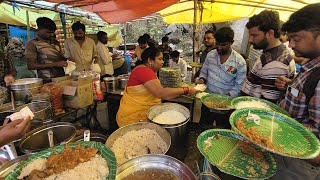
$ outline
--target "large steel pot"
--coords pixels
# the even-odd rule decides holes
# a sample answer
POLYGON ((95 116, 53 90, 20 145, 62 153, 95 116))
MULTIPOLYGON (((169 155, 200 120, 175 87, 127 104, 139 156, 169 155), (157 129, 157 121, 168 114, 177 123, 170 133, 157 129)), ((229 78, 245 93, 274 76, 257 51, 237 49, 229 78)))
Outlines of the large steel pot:
POLYGON ((152 154, 153 155, 149 154, 150 155, 145 155, 134 158, 126 162, 117 168, 117 173, 116 180, 120 180, 123 179, 128 176, 131 175, 137 174, 137 172, 145 172, 149 170, 153 170, 155 172, 164 172, 168 177, 168 173, 172 178, 172 176, 176 178, 176 179, 187 180, 194 180, 198 179, 196 177, 190 169, 185 164, 178 160, 172 157, 166 155, 152 154))
POLYGON ((50 94, 46 93, 39 93, 41 94, 36 94, 32 96, 32 98, 31 102, 45 101, 50 103, 51 102, 50 98, 50 94))
POLYGON ((190 118, 190 111, 185 106, 175 103, 163 103, 161 104, 155 105, 150 108, 147 114, 148 119, 152 122, 161 126, 167 130, 170 134, 172 139, 172 144, 175 145, 179 143, 180 142, 184 142, 185 139, 187 134, 187 123, 189 122, 190 118), (153 121, 153 117, 154 118, 163 112, 168 111, 173 110, 177 111, 181 113, 185 116, 185 120, 183 122, 175 124, 159 124, 153 121))
POLYGON ((27 106, 30 108, 30 109, 34 114, 35 115, 33 121, 37 121, 46 123, 47 121, 51 121, 51 120, 53 116, 52 110, 51 103, 46 101, 36 101, 38 102, 33 102, 16 108, 16 112, 20 111, 23 108, 27 106))
MULTIPOLYGON (((12 106, 12 104, 10 103, 5 103, 7 104, 0 105, 0 125, 2 125, 4 120, 5 120, 6 117, 14 113, 12 106)), ((17 102, 16 100, 15 104, 15 108, 17 108, 25 104, 23 103, 25 102, 17 102)))
POLYGON ((118 84, 118 78, 116 77, 107 77, 103 78, 106 88, 106 92, 112 92, 116 90, 117 90, 118 84))
POLYGON ((43 83, 43 80, 39 78, 26 78, 24 79, 19 79, 14 82, 15 83, 10 84, 10 88, 13 92, 15 101, 20 101, 27 102, 30 100, 31 100, 33 94, 38 94, 43 83))
POLYGON ((76 135, 76 128, 73 124, 64 122, 57 122, 59 123, 54 123, 37 128, 28 133, 21 139, 19 143, 19 147, 21 151, 27 154, 41 151, 50 147, 49 142, 48 133, 51 129, 53 133, 53 141, 54 145, 65 144, 71 142, 72 140, 76 135))
POLYGON ((118 77, 118 83, 119 87, 118 85, 119 89, 125 90, 124 89, 126 88, 128 81, 129 77, 118 77))

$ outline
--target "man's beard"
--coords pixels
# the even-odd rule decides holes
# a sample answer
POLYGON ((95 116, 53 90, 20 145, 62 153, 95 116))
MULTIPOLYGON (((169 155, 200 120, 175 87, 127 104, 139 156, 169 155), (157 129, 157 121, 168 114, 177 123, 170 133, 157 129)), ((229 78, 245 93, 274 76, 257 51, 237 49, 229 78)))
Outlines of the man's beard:
POLYGON ((84 35, 83 37, 75 37, 75 39, 79 40, 83 40, 84 39, 84 35))
POLYGON ((250 43, 252 44, 254 49, 266 49, 267 48, 269 44, 266 38, 265 37, 262 41, 257 44, 254 43, 250 43))
POLYGON ((221 49, 223 50, 217 50, 218 54, 220 55, 224 55, 228 54, 229 50, 225 50, 221 49))

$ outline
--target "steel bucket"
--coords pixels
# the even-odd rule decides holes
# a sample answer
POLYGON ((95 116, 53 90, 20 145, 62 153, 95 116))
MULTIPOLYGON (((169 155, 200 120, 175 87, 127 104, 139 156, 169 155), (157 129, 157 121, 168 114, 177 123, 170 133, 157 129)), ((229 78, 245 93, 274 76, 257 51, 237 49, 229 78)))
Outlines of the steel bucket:
POLYGON ((27 102, 31 100, 33 94, 37 94, 40 93, 40 88, 42 87, 43 81, 42 79, 38 78, 27 78, 23 79, 19 79, 14 82, 15 83, 10 84, 10 88, 12 91, 13 92, 15 101, 20 101, 27 102))

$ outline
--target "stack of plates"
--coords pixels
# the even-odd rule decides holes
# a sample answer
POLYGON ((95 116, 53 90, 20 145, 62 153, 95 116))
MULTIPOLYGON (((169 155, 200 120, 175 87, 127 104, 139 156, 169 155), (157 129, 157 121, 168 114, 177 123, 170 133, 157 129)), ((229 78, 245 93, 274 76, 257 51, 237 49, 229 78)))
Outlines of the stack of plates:
POLYGON ((162 68, 160 72, 159 73, 159 78, 161 83, 163 87, 170 87, 174 88, 182 86, 181 85, 182 80, 181 77, 181 72, 180 68, 162 68))

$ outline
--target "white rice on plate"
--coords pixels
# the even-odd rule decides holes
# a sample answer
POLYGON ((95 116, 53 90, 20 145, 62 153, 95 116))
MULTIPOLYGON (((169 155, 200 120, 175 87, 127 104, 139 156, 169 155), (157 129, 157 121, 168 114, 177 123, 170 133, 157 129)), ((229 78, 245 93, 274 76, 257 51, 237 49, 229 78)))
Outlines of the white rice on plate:
POLYGON ((169 110, 161 113, 152 119, 152 121, 157 123, 160 124, 177 124, 185 121, 186 119, 186 118, 181 112, 173 110, 169 110))
POLYGON ((168 147, 167 143, 163 140, 157 132, 158 131, 154 130, 143 128, 145 129, 137 130, 133 130, 126 133, 122 136, 116 139, 113 144, 111 148, 112 150, 115 154, 117 160, 117 164, 122 164, 130 159, 135 157, 138 156, 146 154, 164 154, 168 148, 168 147))
POLYGON ((271 107, 265 103, 260 101, 252 100, 248 100, 250 101, 244 101, 240 102, 237 104, 235 106, 236 109, 249 108, 261 108, 269 110, 271 110, 271 107))
POLYGON ((18 179, 23 179, 23 177, 25 177, 29 175, 33 170, 37 170, 42 171, 46 169, 46 165, 47 159, 41 158, 39 158, 29 163, 27 166, 23 167, 21 172, 19 176, 18 175, 18 179))
MULTIPOLYGON (((68 180, 73 179, 82 180, 80 179, 87 180, 105 180, 108 175, 109 175, 109 171, 107 163, 105 159, 101 157, 101 155, 96 154, 96 155, 89 160, 89 161, 82 163, 81 163, 73 169, 68 170, 64 171, 63 172, 58 174, 54 174, 50 176, 45 178, 45 180, 68 180)), ((18 179, 22 179, 23 177, 27 176, 34 170, 38 170, 42 171, 46 169, 46 165, 47 159, 44 159, 40 158, 38 159, 33 161, 23 168, 18 179)))
POLYGON ((88 180, 105 180, 109 173, 109 171, 107 163, 105 159, 100 156, 101 155, 96 154, 95 157, 93 157, 88 161, 80 164, 73 169, 67 170, 59 174, 54 174, 44 179, 47 180, 69 180, 74 179, 81 180, 79 179, 88 180))

